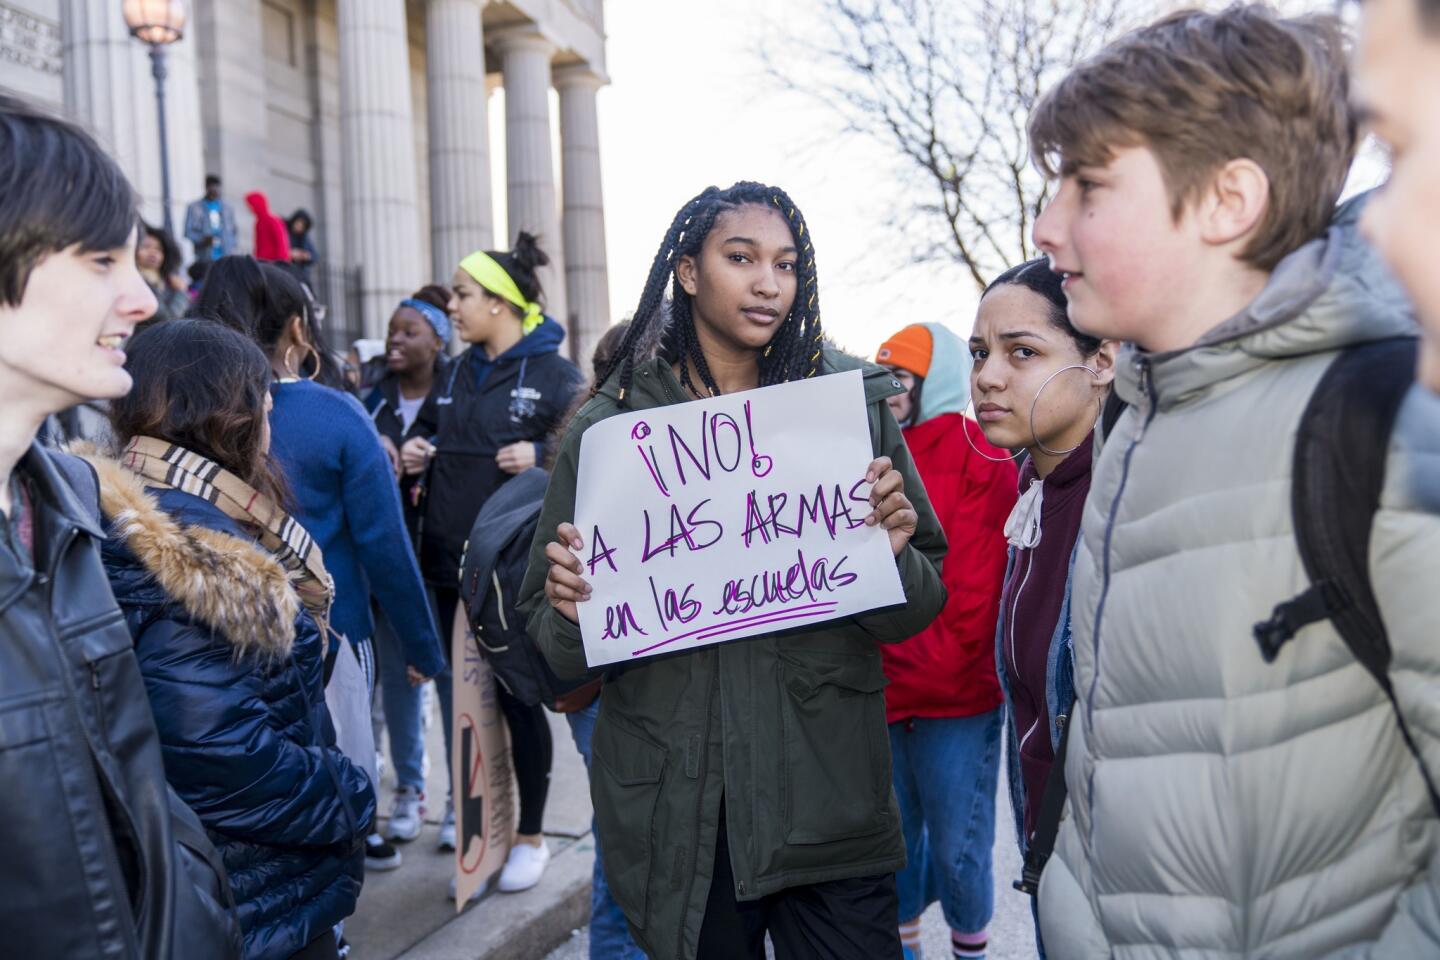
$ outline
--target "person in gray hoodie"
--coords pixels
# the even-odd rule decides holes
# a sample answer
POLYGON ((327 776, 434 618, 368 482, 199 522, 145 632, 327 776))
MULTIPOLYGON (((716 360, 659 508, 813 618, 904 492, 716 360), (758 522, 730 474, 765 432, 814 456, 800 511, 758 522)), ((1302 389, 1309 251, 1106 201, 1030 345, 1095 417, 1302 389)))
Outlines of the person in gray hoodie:
POLYGON ((1099 448, 1075 563, 1072 610, 1075 689, 1066 766, 1070 805, 1039 887, 1040 922, 1051 958, 1415 958, 1440 956, 1440 828, 1422 767, 1404 743, 1398 713, 1430 770, 1440 769, 1440 661, 1434 630, 1440 618, 1440 518, 1417 504, 1405 475, 1410 465, 1440 456, 1397 430, 1390 442, 1385 485, 1370 531, 1368 572, 1389 639, 1395 708, 1328 619, 1307 625, 1267 663, 1252 628, 1311 584, 1295 538, 1291 498, 1296 430, 1319 380, 1345 350, 1417 333, 1408 301, 1356 228, 1360 202, 1334 209, 1356 146, 1343 32, 1330 17, 1289 19, 1256 5, 1176 14, 1121 39, 1076 69, 1042 100, 1031 119, 1032 150, 1059 188, 1034 228, 1037 244, 1065 278, 1071 321, 1087 333, 1131 342, 1119 361, 1115 390, 1130 405, 1099 448))

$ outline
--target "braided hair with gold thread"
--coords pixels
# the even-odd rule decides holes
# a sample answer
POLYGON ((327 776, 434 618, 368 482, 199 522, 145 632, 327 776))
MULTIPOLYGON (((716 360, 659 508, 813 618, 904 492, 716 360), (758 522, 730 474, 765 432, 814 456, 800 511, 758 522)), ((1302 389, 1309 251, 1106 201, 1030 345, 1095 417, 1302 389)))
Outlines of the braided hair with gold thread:
POLYGON ((759 385, 766 386, 814 376, 820 369, 823 332, 820 319, 816 265, 813 245, 802 213, 782 189, 744 180, 724 190, 711 186, 688 202, 677 212, 651 265, 644 290, 623 341, 603 370, 598 371, 592 392, 617 372, 620 404, 626 406, 635 366, 649 353, 644 345, 657 339, 655 327, 669 322, 666 341, 670 357, 679 363, 681 384, 695 396, 716 395, 720 392, 709 370, 695 330, 691 296, 683 289, 676 271, 683 256, 697 257, 719 215, 751 204, 776 209, 788 224, 798 253, 796 268, 796 295, 794 304, 759 357, 759 385), (698 386, 692 382, 691 367, 702 381, 698 386))

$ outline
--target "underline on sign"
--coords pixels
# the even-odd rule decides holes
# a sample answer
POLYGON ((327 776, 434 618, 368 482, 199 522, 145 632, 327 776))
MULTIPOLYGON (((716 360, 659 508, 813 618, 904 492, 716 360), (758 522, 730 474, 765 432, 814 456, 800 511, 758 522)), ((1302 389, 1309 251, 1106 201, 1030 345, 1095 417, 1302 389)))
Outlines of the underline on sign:
POLYGON ((802 618, 808 618, 830 613, 838 606, 838 602, 825 602, 774 611, 729 621, 713 624, 671 637, 653 645, 633 652, 631 656, 639 656, 690 637, 699 635, 701 639, 708 639, 751 626, 802 618))

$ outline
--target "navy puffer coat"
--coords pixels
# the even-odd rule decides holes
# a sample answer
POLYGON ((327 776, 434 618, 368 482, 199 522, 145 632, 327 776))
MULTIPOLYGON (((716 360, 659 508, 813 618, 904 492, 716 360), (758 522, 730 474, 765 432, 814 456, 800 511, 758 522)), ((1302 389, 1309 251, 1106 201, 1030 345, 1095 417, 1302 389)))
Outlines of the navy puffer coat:
POLYGON ((338 751, 323 692, 323 644, 315 621, 303 610, 282 566, 235 522, 206 500, 176 490, 145 489, 138 478, 114 462, 96 458, 103 506, 111 531, 102 551, 112 590, 127 620, 161 740, 167 779, 199 817, 222 854, 237 904, 247 960, 283 960, 353 912, 363 880, 363 843, 375 814, 375 794, 367 775, 338 751))

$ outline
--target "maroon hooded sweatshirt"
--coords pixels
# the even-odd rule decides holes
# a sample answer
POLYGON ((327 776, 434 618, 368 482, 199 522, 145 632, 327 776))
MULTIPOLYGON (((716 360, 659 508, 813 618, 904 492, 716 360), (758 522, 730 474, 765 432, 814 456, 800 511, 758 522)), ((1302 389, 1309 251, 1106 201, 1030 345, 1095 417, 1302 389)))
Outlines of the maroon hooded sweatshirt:
MULTIPOLYGON (((1018 549, 1001 593, 1002 612, 1001 659, 1012 706, 1019 745, 1020 772, 1025 786, 1025 834, 1032 834, 1054 755, 1049 731, 1052 723, 1047 703, 1047 666, 1066 592, 1072 558, 1090 485, 1093 433, 1043 480, 1040 540, 1033 549, 1018 549)), ((1019 489, 1022 496, 1039 476, 1032 459, 1026 462, 1020 474, 1019 489)))

